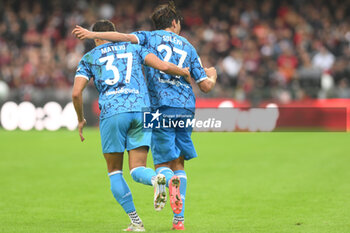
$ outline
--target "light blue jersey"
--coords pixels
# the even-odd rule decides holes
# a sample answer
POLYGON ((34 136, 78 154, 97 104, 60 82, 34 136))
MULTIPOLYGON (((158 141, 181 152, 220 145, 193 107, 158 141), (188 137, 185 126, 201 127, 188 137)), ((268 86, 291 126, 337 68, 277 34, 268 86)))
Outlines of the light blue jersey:
POLYGON ((94 79, 94 83, 99 93, 99 107, 101 111, 100 118, 103 119, 120 113, 131 112, 141 112, 148 108, 150 104, 148 92, 145 79, 142 72, 142 68, 141 64, 143 64, 146 56, 149 54, 148 50, 140 46, 124 42, 120 42, 118 43, 108 43, 101 45, 86 53, 79 63, 76 73, 76 77, 78 76, 86 78, 87 80, 94 79))
MULTIPOLYGON (((163 30, 159 30, 155 31, 141 31, 133 33, 138 39, 139 45, 146 47, 150 52, 156 54, 161 60, 170 62, 182 68, 189 67, 192 78, 197 82, 203 81, 207 76, 201 64, 200 59, 194 47, 184 38, 174 33, 163 30)), ((194 111, 195 105, 195 97, 191 85, 187 83, 183 77, 172 76, 150 67, 145 66, 145 70, 152 108, 158 108, 164 106, 190 109, 194 111)))

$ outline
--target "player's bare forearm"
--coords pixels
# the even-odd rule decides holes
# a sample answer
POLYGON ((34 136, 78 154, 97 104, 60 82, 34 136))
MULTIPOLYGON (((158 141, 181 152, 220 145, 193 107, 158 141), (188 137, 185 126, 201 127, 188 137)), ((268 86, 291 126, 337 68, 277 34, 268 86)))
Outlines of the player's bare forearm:
POLYGON ((207 93, 211 91, 214 87, 216 83, 216 81, 214 81, 213 77, 208 77, 207 79, 203 81, 198 84, 201 91, 205 93, 207 93))
POLYGON ((78 93, 74 93, 73 91, 72 97, 73 103, 78 119, 78 130, 81 141, 83 142, 85 139, 83 135, 83 129, 86 124, 86 121, 84 117, 83 108, 83 103, 82 92, 78 93))
POLYGON ((217 78, 217 73, 215 68, 213 67, 209 68, 204 68, 205 71, 208 77, 208 78, 204 80, 197 84, 202 92, 207 93, 211 91, 215 86, 217 78))
POLYGON ((162 71, 164 72, 171 75, 174 75, 186 77, 190 77, 189 70, 188 68, 180 68, 174 64, 169 62, 163 62, 166 63, 167 68, 164 70, 162 71))
POLYGON ((83 136, 83 129, 86 124, 86 121, 84 117, 83 106, 83 98, 82 93, 88 82, 89 81, 82 77, 76 77, 75 79, 72 94, 72 99, 75 110, 77 115, 78 121, 78 127, 79 135, 81 139, 81 141, 84 141, 85 139, 83 136))
POLYGON ((83 40, 84 39, 99 39, 111 41, 120 42, 130 42, 136 44, 138 43, 138 40, 136 36, 131 34, 127 34, 116 32, 96 32, 90 31, 82 27, 77 25, 73 30, 72 33, 73 34, 78 38, 83 40))
POLYGON ((126 34, 117 32, 93 32, 95 36, 94 36, 95 38, 105 40, 119 42, 131 42, 135 44, 139 43, 135 35, 130 34, 126 34))
POLYGON ((180 68, 174 64, 169 62, 165 62, 161 60, 155 55, 151 53, 147 55, 145 59, 145 64, 153 68, 157 69, 166 73, 170 75, 178 76, 182 76, 186 78, 186 81, 189 77, 190 79, 190 74, 188 68, 180 68))
POLYGON ((77 113, 78 121, 81 122, 84 120, 83 107, 83 100, 82 93, 86 86, 88 82, 88 80, 82 77, 79 76, 75 78, 72 92, 72 96, 73 104, 77 113))
POLYGON ((72 97, 73 103, 77 116, 79 122, 82 122, 84 119, 83 106, 83 102, 82 93, 77 93, 79 94, 73 94, 72 97))

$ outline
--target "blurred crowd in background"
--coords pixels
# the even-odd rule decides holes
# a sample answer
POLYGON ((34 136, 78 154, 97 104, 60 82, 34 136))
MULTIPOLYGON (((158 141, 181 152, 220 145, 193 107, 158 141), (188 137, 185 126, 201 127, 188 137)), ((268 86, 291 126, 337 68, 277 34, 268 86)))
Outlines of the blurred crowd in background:
MULTIPOLYGON (((240 100, 249 100, 256 103, 264 99, 272 99, 283 102, 313 98, 350 98, 350 0, 299 0, 289 1, 267 0, 222 1, 218 0, 178 0, 175 1, 183 16, 182 35, 190 41, 198 51, 204 66, 215 66, 218 72, 218 83, 216 89, 206 97, 228 97, 240 100)), ((107 1, 98 0, 58 1, 47 1, 43 0, 21 1, 0 0, 0 80, 4 81, 13 89, 21 90, 23 99, 30 99, 33 93, 45 89, 65 90, 69 92, 72 86, 76 67, 83 54, 92 47, 93 41, 81 42, 70 34, 75 25, 81 25, 89 28, 97 19, 109 19, 116 24, 117 30, 128 33, 139 30, 153 30, 149 17, 156 5, 165 1, 142 0, 129 0, 107 1)), ((204 96, 196 89, 198 96, 204 96)))

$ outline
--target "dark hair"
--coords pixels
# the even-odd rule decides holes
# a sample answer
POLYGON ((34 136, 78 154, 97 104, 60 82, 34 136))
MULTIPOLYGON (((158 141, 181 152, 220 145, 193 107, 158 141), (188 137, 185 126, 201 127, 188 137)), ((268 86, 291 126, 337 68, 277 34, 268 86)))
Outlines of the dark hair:
POLYGON ((115 25, 110 21, 108 20, 100 20, 98 21, 93 25, 92 30, 92 31, 97 32, 115 31, 116 31, 115 25))
POLYGON ((153 22, 156 29, 157 30, 165 29, 170 27, 172 26, 172 22, 175 18, 176 22, 180 21, 181 22, 182 21, 182 17, 180 13, 176 8, 174 1, 169 1, 169 3, 160 5, 155 9, 151 16, 151 18, 153 22))

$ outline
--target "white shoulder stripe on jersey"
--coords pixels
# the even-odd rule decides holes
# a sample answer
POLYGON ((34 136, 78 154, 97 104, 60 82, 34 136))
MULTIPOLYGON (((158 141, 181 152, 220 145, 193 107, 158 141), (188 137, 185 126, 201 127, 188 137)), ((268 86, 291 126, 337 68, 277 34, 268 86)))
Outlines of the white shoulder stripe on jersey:
POLYGON ((200 57, 198 57, 198 60, 201 66, 202 67, 203 67, 200 57))
POLYGON ((75 76, 75 78, 80 77, 87 79, 89 81, 90 80, 89 77, 82 75, 79 74, 75 76))
POLYGON ((195 82, 198 83, 207 79, 208 79, 208 77, 204 77, 200 79, 195 82))
POLYGON ((133 34, 137 39, 138 43, 136 44, 140 45, 140 43, 139 39, 137 35, 133 34))
POLYGON ((141 166, 133 168, 130 172, 130 175, 132 175, 133 171, 138 168, 142 167, 145 168, 145 166, 141 166))
POLYGON ((110 176, 120 173, 122 174, 124 172, 122 170, 118 170, 110 173, 108 173, 108 176, 110 176))

